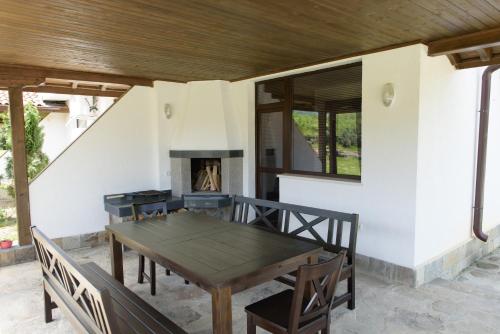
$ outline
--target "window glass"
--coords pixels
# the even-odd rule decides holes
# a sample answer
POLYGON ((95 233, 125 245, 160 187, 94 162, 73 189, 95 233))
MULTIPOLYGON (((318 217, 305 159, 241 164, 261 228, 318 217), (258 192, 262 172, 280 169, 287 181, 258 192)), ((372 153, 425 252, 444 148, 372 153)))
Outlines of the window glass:
POLYGON ((291 153, 292 171, 297 171, 340 175, 361 176, 361 66, 351 66, 298 76, 292 79, 293 97, 293 102, 291 134, 291 153))
POLYGON ((258 198, 275 201, 279 201, 279 179, 276 173, 260 173, 260 189, 258 189, 258 198))
POLYGON ((261 167, 266 167, 281 168, 283 164, 283 116, 282 112, 266 112, 258 114, 259 120, 259 161, 261 167))

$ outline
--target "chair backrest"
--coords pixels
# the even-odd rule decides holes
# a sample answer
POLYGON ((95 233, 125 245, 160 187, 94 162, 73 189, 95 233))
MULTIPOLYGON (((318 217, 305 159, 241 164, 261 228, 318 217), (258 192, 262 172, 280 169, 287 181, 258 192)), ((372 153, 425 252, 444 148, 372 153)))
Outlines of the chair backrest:
POLYGON ((300 239, 304 239, 311 240, 322 246, 325 250, 334 253, 338 253, 342 250, 346 250, 350 263, 356 251, 356 245, 358 225, 358 215, 353 213, 346 213, 291 204, 251 198, 240 196, 233 196, 232 200, 231 221, 239 223, 262 226, 270 230, 291 235, 300 239), (290 225, 290 221, 293 216, 299 223, 299 227, 293 229, 290 225), (326 233, 325 238, 315 229, 321 226, 326 233), (348 224, 349 235, 346 237, 344 231, 344 227, 348 224), (306 232, 310 233, 310 238, 306 238, 300 235, 306 232))
POLYGON ((134 220, 147 219, 155 218, 160 215, 167 215, 167 205, 165 200, 160 200, 155 202, 143 203, 133 203, 131 207, 132 207, 132 215, 134 220), (161 205, 161 209, 157 208, 161 205))
POLYGON ((289 333, 297 333, 299 329, 304 323, 314 328, 314 322, 319 322, 320 327, 328 323, 328 319, 330 315, 330 309, 335 296, 335 292, 340 276, 343 263, 346 255, 346 251, 341 251, 337 256, 325 262, 319 264, 305 265, 300 266, 297 273, 297 278, 290 312, 289 323, 289 333), (312 294, 307 295, 306 288, 308 291, 310 286, 312 294))
POLYGON ((38 259, 42 268, 44 278, 61 298, 64 303, 67 304, 83 327, 90 333, 109 334, 118 332, 116 321, 113 315, 110 293, 107 289, 98 287, 87 279, 84 269, 76 263, 59 247, 36 227, 32 227, 31 231, 38 259))

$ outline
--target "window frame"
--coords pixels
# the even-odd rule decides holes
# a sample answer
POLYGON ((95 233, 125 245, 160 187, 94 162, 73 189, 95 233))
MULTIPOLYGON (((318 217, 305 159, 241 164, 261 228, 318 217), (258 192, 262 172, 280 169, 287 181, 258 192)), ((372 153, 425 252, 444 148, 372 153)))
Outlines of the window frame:
MULTIPOLYGON (((337 179, 347 181, 361 181, 361 175, 355 175, 296 170, 292 167, 293 151, 292 125, 293 119, 294 95, 292 79, 340 69, 353 67, 362 66, 362 62, 358 62, 311 71, 255 82, 255 127, 256 177, 256 195, 259 196, 260 186, 260 173, 264 172, 267 173, 286 174, 310 176, 323 177, 330 179, 337 179), (283 114, 283 147, 282 168, 272 168, 260 165, 260 141, 259 134, 260 128, 259 119, 260 113, 281 111, 283 114), (258 105, 258 85, 267 83, 273 81, 283 81, 284 87, 284 101, 268 104, 258 105)), ((359 109, 362 116, 362 97, 359 100, 359 109)), ((360 170, 362 174, 362 163, 363 159, 361 159, 360 170)), ((362 152, 361 145, 360 146, 360 153, 362 152)))

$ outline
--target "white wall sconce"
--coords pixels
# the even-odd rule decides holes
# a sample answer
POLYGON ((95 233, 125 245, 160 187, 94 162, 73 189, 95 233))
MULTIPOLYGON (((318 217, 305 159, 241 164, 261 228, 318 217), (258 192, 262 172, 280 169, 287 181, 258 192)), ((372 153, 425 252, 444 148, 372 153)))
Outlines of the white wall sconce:
POLYGON ((383 104, 385 107, 389 107, 393 104, 395 97, 394 84, 392 83, 387 83, 383 86, 382 91, 382 100, 383 104))
POLYGON ((172 116, 172 108, 170 104, 165 104, 164 107, 164 114, 167 119, 170 119, 172 116))

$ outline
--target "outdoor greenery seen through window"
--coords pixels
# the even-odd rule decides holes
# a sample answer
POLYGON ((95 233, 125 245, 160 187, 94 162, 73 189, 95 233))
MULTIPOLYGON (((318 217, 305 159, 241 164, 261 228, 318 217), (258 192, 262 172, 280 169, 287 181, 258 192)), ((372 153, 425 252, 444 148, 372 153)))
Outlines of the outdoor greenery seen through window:
POLYGON ((321 155, 320 148, 321 139, 325 140, 325 155, 324 159, 325 165, 323 169, 324 173, 332 173, 331 156, 334 148, 330 145, 330 139, 332 135, 332 130, 329 125, 335 124, 336 130, 336 159, 337 169, 335 174, 361 176, 360 159, 361 123, 360 113, 355 112, 335 114, 327 112, 326 115, 324 134, 321 133, 319 123, 319 112, 314 112, 294 110, 293 115, 294 125, 318 157, 321 155), (336 118, 334 123, 329 120, 332 116, 336 118))

